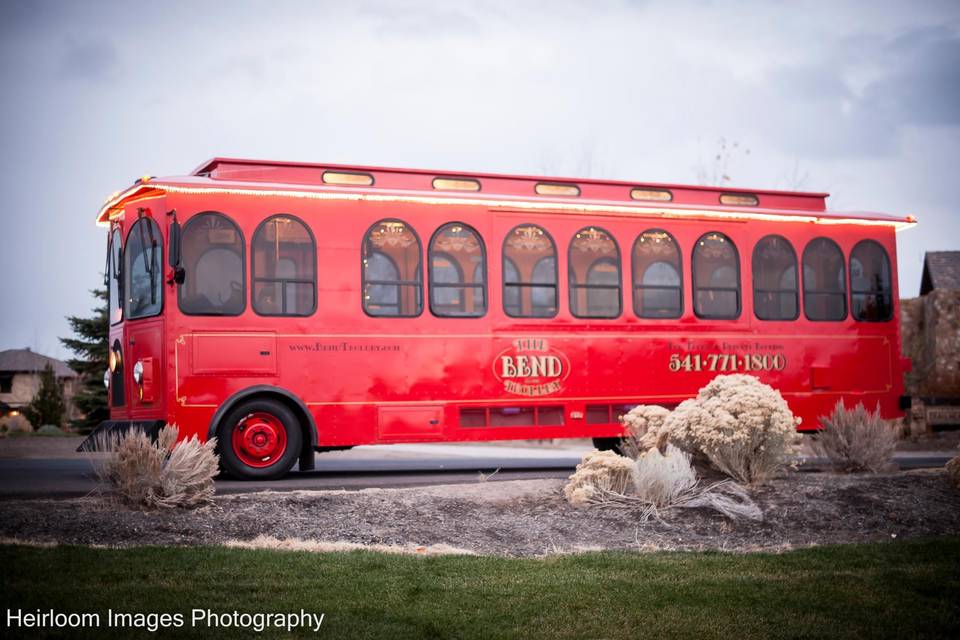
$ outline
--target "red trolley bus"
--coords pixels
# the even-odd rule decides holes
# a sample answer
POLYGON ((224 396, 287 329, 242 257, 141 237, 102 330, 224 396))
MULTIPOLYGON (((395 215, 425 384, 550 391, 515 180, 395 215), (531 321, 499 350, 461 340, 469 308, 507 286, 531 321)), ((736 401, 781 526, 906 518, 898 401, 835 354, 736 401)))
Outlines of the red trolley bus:
POLYGON ((100 429, 158 429, 165 423, 178 423, 182 436, 217 437, 223 466, 237 477, 277 477, 292 468, 313 469, 314 452, 374 443, 620 436, 618 416, 637 403, 674 406, 720 373, 749 372, 780 390, 807 430, 840 399, 879 405, 885 418, 900 415, 904 359, 900 356, 895 231, 915 224, 912 217, 827 212, 824 194, 226 159, 217 158, 184 177, 144 178, 107 200, 96 221, 110 228, 106 274, 110 295, 110 368, 106 373, 112 416, 100 429))

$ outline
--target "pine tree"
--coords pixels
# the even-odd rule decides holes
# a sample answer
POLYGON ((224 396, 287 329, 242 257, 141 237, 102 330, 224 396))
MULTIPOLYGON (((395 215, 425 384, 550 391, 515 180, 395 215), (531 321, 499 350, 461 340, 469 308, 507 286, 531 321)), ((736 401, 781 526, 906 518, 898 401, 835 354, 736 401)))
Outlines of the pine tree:
POLYGON ((66 408, 63 397, 62 388, 55 375, 53 368, 48 362, 41 374, 39 389, 29 405, 25 411, 29 420, 36 426, 50 425, 61 426, 66 408))
POLYGON ((105 289, 96 289, 92 291, 95 299, 103 302, 94 309, 94 316, 90 318, 74 317, 67 317, 77 338, 61 338, 61 343, 78 356, 66 363, 80 375, 80 385, 73 399, 75 405, 84 416, 71 422, 71 426, 81 432, 89 432, 101 422, 109 418, 107 391, 103 383, 103 374, 108 366, 109 336, 108 294, 105 289))

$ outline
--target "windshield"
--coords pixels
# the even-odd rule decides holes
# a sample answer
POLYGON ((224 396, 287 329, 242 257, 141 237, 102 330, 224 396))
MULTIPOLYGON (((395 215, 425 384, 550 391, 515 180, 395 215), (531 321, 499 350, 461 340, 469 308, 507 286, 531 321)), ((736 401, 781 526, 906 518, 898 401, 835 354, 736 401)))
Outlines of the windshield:
POLYGON ((135 222, 128 233, 124 256, 124 285, 126 301, 126 312, 128 320, 158 315, 162 308, 161 272, 162 268, 162 242, 159 227, 152 219, 144 217, 135 222))

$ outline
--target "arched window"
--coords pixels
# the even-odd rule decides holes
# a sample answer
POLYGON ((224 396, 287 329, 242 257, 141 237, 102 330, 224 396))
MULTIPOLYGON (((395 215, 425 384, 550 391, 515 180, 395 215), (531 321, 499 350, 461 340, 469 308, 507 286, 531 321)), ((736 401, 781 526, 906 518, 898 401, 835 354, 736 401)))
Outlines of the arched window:
POLYGON ((678 318, 682 313, 682 290, 680 250, 674 238, 667 232, 658 229, 646 230, 639 235, 633 245, 632 258, 633 280, 633 302, 635 315, 644 318, 678 318))
POLYGON ((792 245, 783 237, 776 235, 770 235, 761 239, 754 248, 752 259, 752 274, 754 298, 754 313, 759 320, 795 320, 799 314, 799 289, 797 271, 797 257, 792 245))
POLYGON ((590 318, 617 318, 621 311, 621 281, 619 248, 613 237, 604 230, 588 226, 576 233, 570 244, 569 251, 569 279, 571 312, 577 317, 590 318))
POLYGON ((362 250, 363 309, 370 315, 379 316, 412 317, 420 315, 423 306, 422 283, 422 247, 418 236, 410 226, 399 220, 388 219, 377 222, 365 234, 362 250))
POLYGON ((183 227, 181 242, 181 259, 185 274, 183 283, 178 286, 178 306, 183 313, 191 315, 237 316, 245 310, 245 245, 242 233, 235 223, 222 214, 215 212, 205 212, 192 217, 183 227))
POLYGON ((893 311, 890 262, 886 252, 880 244, 871 240, 864 240, 855 245, 850 255, 851 303, 851 312, 855 320, 875 322, 889 321, 892 317, 893 311))
POLYGON ((442 317, 480 317, 486 313, 486 272, 485 247, 481 237, 473 228, 461 223, 448 223, 439 228, 434 234, 430 244, 430 301, 432 314, 442 317))
POLYGON ((121 321, 123 316, 122 259, 122 243, 121 234, 119 228, 114 228, 110 236, 107 263, 105 274, 108 286, 110 325, 116 324, 121 321))
POLYGON ((692 270, 694 301, 694 312, 699 317, 709 319, 734 319, 739 317, 741 309, 740 273, 738 253, 734 244, 727 236, 717 232, 710 232, 700 237, 695 246, 692 255, 692 270))
POLYGON ((125 311, 128 320, 158 315, 162 308, 162 280, 164 268, 161 233, 158 225, 152 218, 141 217, 132 225, 128 234, 125 249, 124 279, 125 311))
POLYGON ((272 216, 263 221, 254 233, 251 245, 252 307, 257 314, 269 316, 307 316, 312 314, 316 307, 316 247, 312 232, 301 220, 289 215, 282 214, 272 216))
POLYGON ((549 234, 539 226, 524 224, 514 228, 506 235, 503 245, 503 298, 504 312, 510 317, 553 317, 557 312, 558 299, 557 284, 558 280, 555 244, 549 234))
POLYGON ((846 317, 846 279, 843 252, 835 242, 825 237, 812 239, 803 250, 803 297, 804 313, 807 319, 815 321, 840 321, 846 317))

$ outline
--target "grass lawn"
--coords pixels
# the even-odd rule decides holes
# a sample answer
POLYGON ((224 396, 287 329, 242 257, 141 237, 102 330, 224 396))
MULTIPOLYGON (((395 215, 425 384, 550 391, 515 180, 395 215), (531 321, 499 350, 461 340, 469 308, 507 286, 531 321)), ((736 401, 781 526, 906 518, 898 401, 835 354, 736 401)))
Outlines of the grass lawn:
MULTIPOLYGON (((0 546, 1 627, 6 625, 6 608, 83 611, 184 612, 187 626, 149 637, 251 637, 253 633, 190 627, 189 610, 194 607, 224 611, 267 612, 308 610, 327 614, 318 635, 302 629, 298 636, 341 638, 658 638, 669 636, 739 640, 743 638, 960 636, 960 537, 937 540, 818 548, 781 554, 732 555, 716 553, 597 553, 541 559, 394 556, 364 552, 331 554, 204 548, 146 547, 122 550, 61 547, 42 549, 17 546, 0 546)), ((292 637, 284 632, 266 631, 261 637, 292 637)), ((136 637, 128 630, 113 630, 117 637, 136 637)), ((102 628, 86 636, 110 636, 102 628)), ((20 629, 14 637, 32 637, 20 629)), ((64 637, 62 629, 50 634, 64 637)))

